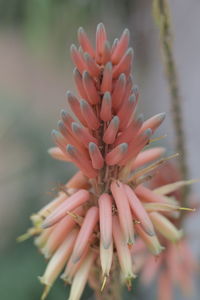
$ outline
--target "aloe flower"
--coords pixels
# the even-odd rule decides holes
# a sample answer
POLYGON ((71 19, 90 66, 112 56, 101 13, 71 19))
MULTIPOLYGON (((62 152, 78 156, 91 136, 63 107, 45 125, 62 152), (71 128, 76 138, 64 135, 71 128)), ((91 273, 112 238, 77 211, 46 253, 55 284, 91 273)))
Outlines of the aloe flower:
POLYGON ((67 283, 72 284, 69 300, 75 300, 80 299, 84 286, 90 278, 94 267, 99 271, 98 281, 103 283, 102 290, 109 282, 109 277, 117 260, 120 266, 123 280, 130 289, 132 280, 135 276, 132 260, 131 247, 134 247, 136 237, 140 236, 151 252, 155 255, 159 255, 164 248, 160 243, 157 233, 169 241, 179 241, 183 233, 171 222, 163 211, 177 212, 179 208, 171 198, 160 194, 145 186, 144 182, 149 179, 149 173, 166 160, 162 157, 165 151, 162 147, 148 148, 152 141, 151 136, 164 120, 165 113, 158 114, 145 121, 142 115, 137 116, 136 110, 139 97, 138 89, 135 85, 131 72, 133 63, 133 49, 129 47, 129 32, 126 28, 119 39, 110 44, 103 24, 98 24, 96 34, 96 45, 94 49, 84 30, 80 27, 78 34, 79 47, 71 45, 71 56, 75 66, 73 74, 78 93, 78 96, 69 91, 65 95, 72 113, 62 110, 58 124, 58 130, 53 130, 52 135, 56 147, 51 148, 49 152, 51 156, 62 161, 74 163, 79 170, 65 185, 56 198, 37 213, 31 217, 34 227, 30 229, 25 237, 35 234, 39 234, 35 240, 35 244, 49 261, 46 269, 40 280, 46 287, 41 299, 45 298, 54 282, 63 270, 62 279, 67 283))
MULTIPOLYGON (((171 209, 166 209, 165 213, 171 221, 171 231, 175 233, 168 237, 163 231, 162 225, 157 229, 159 235, 164 233, 165 239, 161 238, 162 243, 166 249, 159 256, 157 260, 147 250, 147 248, 141 238, 137 239, 135 246, 131 249, 134 260, 134 266, 140 274, 140 280, 143 285, 150 285, 157 278, 157 300, 173 300, 173 290, 175 286, 179 287, 184 295, 190 296, 194 291, 193 281, 195 273, 196 273, 198 264, 191 251, 187 237, 179 239, 176 243, 172 243, 171 237, 178 235, 175 225, 180 225, 179 213, 171 214, 171 209)), ((181 205, 181 193, 179 189, 185 185, 191 184, 195 180, 182 181, 177 167, 173 164, 167 164, 161 167, 159 174, 156 174, 151 182, 151 186, 155 192, 172 197, 176 204, 172 205, 181 205)), ((157 222, 157 213, 153 212, 153 223, 157 222)))

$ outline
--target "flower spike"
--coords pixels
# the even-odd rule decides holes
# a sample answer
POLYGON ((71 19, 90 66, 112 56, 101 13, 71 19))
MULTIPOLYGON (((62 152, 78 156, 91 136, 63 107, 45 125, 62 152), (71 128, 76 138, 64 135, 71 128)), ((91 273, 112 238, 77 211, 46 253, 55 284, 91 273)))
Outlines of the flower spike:
POLYGON ((52 285, 63 269, 61 277, 66 284, 71 284, 69 300, 80 300, 82 293, 87 282, 93 287, 103 293, 111 290, 110 286, 120 267, 122 279, 130 290, 132 280, 135 276, 135 272, 144 268, 143 281, 149 282, 149 266, 152 267, 150 275, 155 275, 156 271, 161 271, 160 284, 165 291, 174 279, 183 285, 190 287, 189 277, 193 269, 191 258, 183 242, 181 226, 179 219, 181 210, 193 210, 182 206, 177 195, 181 196, 179 188, 191 183, 180 178, 166 182, 169 173, 175 176, 178 172, 170 172, 162 171, 168 160, 177 155, 161 158, 165 151, 162 147, 151 148, 152 143, 162 138, 150 138, 166 117, 164 113, 158 114, 145 121, 143 115, 137 115, 137 106, 139 98, 138 88, 133 79, 132 69, 134 51, 129 45, 130 35, 129 29, 125 29, 120 36, 111 45, 104 25, 100 23, 97 27, 95 48, 82 27, 78 29, 78 46, 72 45, 70 50, 72 60, 75 66, 73 74, 78 96, 67 90, 66 94, 67 102, 70 112, 62 110, 58 124, 58 131, 53 130, 52 135, 53 141, 56 146, 49 149, 49 153, 52 157, 68 164, 73 163, 78 169, 73 177, 60 186, 56 198, 36 213, 31 216, 32 226, 19 240, 35 236, 34 242, 41 252, 49 261, 41 281, 46 285, 42 298, 45 299, 52 285), (172 248, 174 241, 180 249, 181 260, 185 263, 179 263, 176 269, 177 258, 176 247, 172 248), (145 264, 145 258, 148 253, 157 257, 159 264, 155 267, 153 258, 147 260, 147 268, 145 264), (160 168, 159 175, 154 171, 160 168), (163 273, 168 277, 164 280, 163 273), (165 247, 165 252, 161 253, 165 247))

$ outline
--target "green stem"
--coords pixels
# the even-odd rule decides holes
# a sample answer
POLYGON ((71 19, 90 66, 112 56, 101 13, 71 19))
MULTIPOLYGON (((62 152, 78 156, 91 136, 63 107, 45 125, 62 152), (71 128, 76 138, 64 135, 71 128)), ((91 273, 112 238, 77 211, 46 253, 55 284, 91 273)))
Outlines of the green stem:
MULTIPOLYGON (((173 53, 172 44, 172 36, 171 21, 169 9, 168 2, 167 0, 153 0, 153 11, 154 17, 160 33, 160 42, 164 58, 164 63, 165 69, 170 91, 171 101, 172 115, 173 121, 176 137, 176 150, 180 153, 181 157, 179 160, 181 174, 186 180, 188 177, 188 169, 186 161, 185 136, 184 134, 181 103, 181 100, 179 88, 177 76, 176 66, 173 53)), ((185 203, 188 193, 188 188, 187 186, 183 192, 184 201, 185 203)))

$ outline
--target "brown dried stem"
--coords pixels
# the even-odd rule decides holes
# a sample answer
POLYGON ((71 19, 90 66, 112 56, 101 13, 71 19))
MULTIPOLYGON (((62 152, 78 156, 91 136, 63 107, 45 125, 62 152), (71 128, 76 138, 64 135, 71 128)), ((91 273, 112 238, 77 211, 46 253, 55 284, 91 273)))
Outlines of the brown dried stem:
MULTIPOLYGON (((181 100, 179 87, 178 82, 176 66, 172 46, 173 42, 172 36, 171 21, 168 2, 167 0, 153 0, 153 12, 156 23, 160 32, 160 42, 164 58, 164 65, 169 86, 171 99, 172 116, 173 120, 176 137, 176 150, 180 153, 181 157, 179 160, 181 174, 186 180, 188 177, 188 169, 186 161, 185 136, 184 134, 182 114, 181 100)), ((185 203, 188 193, 188 187, 185 187, 185 190, 183 192, 184 201, 185 203)))

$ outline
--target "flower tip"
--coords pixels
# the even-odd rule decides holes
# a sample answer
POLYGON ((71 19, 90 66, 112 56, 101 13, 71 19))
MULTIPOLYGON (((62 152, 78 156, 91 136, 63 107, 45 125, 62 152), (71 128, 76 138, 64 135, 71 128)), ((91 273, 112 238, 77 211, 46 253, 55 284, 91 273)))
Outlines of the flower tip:
POLYGON ((104 249, 109 249, 110 246, 112 241, 111 239, 109 240, 107 240, 103 239, 102 242, 104 249))
POLYGON ((127 56, 131 56, 131 58, 134 54, 134 51, 132 47, 128 48, 128 49, 125 55, 127 56))
POLYGON ((135 93, 137 96, 139 92, 139 88, 138 85, 135 84, 133 88, 134 93, 135 93))
POLYGON ((152 134, 152 130, 153 129, 149 128, 145 130, 144 133, 147 137, 150 137, 152 134))
POLYGON ((113 123, 116 128, 120 127, 119 126, 120 120, 118 116, 114 116, 112 120, 113 123))
POLYGON ((132 103, 133 103, 137 100, 135 95, 133 94, 132 94, 129 99, 129 102, 132 103))
POLYGON ((126 80, 126 75, 123 73, 121 73, 119 77, 119 79, 121 82, 125 82, 126 80))
POLYGON ((119 145, 120 149, 120 152, 123 153, 127 152, 128 148, 128 144, 127 143, 123 143, 119 145))
POLYGON ((70 102, 73 101, 73 97, 74 97, 73 93, 71 91, 67 90, 66 93, 67 100, 70 102))
POLYGON ((86 80, 90 79, 90 76, 87 70, 83 71, 83 74, 82 75, 84 80, 86 80))
POLYGON ((72 155, 74 154, 75 148, 73 145, 69 144, 67 144, 66 149, 67 152, 72 155))
POLYGON ((89 151, 93 153, 94 152, 96 148, 96 144, 92 142, 90 142, 89 145, 89 151))
POLYGON ((84 27, 79 27, 78 30, 78 34, 81 34, 85 32, 83 28, 84 27))
POLYGON ((104 93, 103 100, 104 98, 106 102, 110 102, 111 100, 111 95, 109 91, 107 91, 104 93))
POLYGON ((108 62, 105 66, 106 69, 110 71, 112 70, 112 63, 110 62, 108 62))
POLYGON ((71 127, 73 132, 77 132, 80 128, 80 125, 78 123, 74 122, 72 122, 71 127))
POLYGON ((77 51, 77 46, 76 48, 75 44, 71 44, 70 49, 71 54, 72 52, 77 51))
POLYGON ((97 31, 104 30, 105 32, 105 27, 103 23, 101 21, 97 26, 97 31))
POLYGON ((61 118, 65 118, 68 114, 63 108, 60 113, 61 118))
POLYGON ((123 32, 123 35, 126 35, 128 38, 130 35, 130 30, 127 28, 125 28, 123 32))
POLYGON ((59 129, 60 130, 64 128, 65 127, 63 121, 59 120, 57 124, 57 126, 59 129))
POLYGON ((142 114, 140 114, 137 119, 137 122, 142 123, 144 122, 144 115, 142 114))
POLYGON ((89 106, 88 105, 87 100, 86 102, 83 98, 82 100, 81 98, 80 103, 81 108, 85 108, 89 106))
POLYGON ((165 119, 166 115, 166 114, 167 113, 163 112, 157 115, 157 116, 161 122, 165 119))

